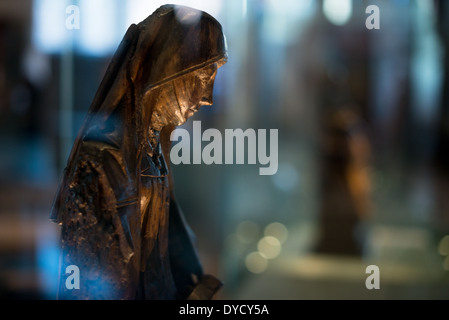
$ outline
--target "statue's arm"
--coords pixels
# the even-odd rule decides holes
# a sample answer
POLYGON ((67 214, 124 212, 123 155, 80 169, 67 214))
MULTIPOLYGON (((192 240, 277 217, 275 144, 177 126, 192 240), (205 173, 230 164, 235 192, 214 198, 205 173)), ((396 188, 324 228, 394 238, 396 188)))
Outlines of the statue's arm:
POLYGON ((76 167, 64 195, 64 202, 61 222, 62 226, 61 238, 62 242, 61 277, 59 288, 59 299, 133 299, 136 291, 135 285, 134 249, 127 239, 127 232, 122 217, 129 216, 128 212, 132 214, 137 204, 130 203, 126 206, 119 207, 116 196, 109 180, 103 163, 105 154, 99 151, 97 143, 85 143, 76 162, 76 167), (63 275, 68 265, 76 265, 79 269, 79 289, 74 289, 67 287, 66 282, 68 275, 63 275))
MULTIPOLYGON (((180 208, 176 201, 173 189, 172 174, 169 175, 171 190, 171 194, 169 215, 169 240, 170 262, 178 291, 180 291, 180 298, 184 299, 201 300, 211 299, 222 285, 221 281, 210 275, 205 275, 197 252, 196 241, 196 236, 188 225, 180 208)), ((171 142, 169 138, 174 127, 166 127, 161 133, 161 141, 165 159, 170 173, 169 153, 171 142)))

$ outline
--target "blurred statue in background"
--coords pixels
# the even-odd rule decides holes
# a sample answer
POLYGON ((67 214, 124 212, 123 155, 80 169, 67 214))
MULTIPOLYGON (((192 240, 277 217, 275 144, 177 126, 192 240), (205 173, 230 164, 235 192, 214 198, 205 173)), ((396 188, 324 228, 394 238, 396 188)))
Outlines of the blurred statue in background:
POLYGON ((72 149, 52 210, 51 219, 61 225, 61 263, 58 299, 210 299, 222 284, 212 276, 204 275, 195 247, 194 237, 174 199, 169 163, 170 134, 175 127, 182 124, 203 105, 211 105, 214 80, 218 69, 227 59, 226 44, 221 25, 207 13, 183 6, 164 5, 139 24, 130 26, 112 60, 91 105, 87 116, 72 149), (79 290, 66 287, 66 267, 76 265, 79 269, 79 290))
POLYGON ((371 210, 371 180, 369 174, 369 168, 371 156, 371 145, 369 141, 366 126, 362 119, 358 114, 355 107, 343 106, 335 110, 328 111, 323 132, 323 156, 321 164, 321 178, 319 228, 319 236, 316 251, 320 253, 358 256, 362 254, 366 233, 366 223, 369 219, 371 210))

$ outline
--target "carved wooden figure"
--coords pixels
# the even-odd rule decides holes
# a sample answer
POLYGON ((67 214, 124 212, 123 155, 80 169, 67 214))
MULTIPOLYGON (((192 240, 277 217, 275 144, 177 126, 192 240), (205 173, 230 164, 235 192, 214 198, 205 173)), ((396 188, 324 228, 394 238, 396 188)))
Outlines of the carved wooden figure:
POLYGON ((194 237, 174 199, 169 163, 170 133, 177 125, 181 125, 203 105, 211 105, 214 80, 218 69, 227 59, 226 44, 221 25, 207 13, 183 6, 164 5, 143 21, 130 26, 112 60, 91 105, 85 121, 73 146, 52 210, 51 219, 61 225, 61 270, 58 299, 210 299, 222 284, 216 278, 204 274, 194 246, 194 237), (78 265, 80 273, 80 289, 67 289, 65 269, 70 265, 78 265))

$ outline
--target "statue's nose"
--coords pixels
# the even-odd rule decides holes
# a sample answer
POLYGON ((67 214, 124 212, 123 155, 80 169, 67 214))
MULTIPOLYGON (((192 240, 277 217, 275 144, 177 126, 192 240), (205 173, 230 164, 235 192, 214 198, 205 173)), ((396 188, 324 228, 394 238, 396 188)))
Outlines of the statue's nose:
POLYGON ((200 103, 200 105, 207 105, 211 106, 213 103, 213 93, 214 81, 214 77, 209 80, 204 89, 202 97, 200 103))
POLYGON ((200 105, 204 106, 205 105, 209 106, 213 105, 213 100, 212 93, 211 95, 203 96, 200 102, 200 105))

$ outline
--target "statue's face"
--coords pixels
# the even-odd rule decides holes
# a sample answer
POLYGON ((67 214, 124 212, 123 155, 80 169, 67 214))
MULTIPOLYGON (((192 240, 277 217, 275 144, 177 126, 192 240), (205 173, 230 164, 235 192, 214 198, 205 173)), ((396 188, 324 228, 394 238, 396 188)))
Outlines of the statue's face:
POLYGON ((179 120, 178 125, 185 123, 188 118, 198 111, 201 106, 206 105, 213 105, 213 88, 217 70, 217 64, 213 64, 174 80, 173 84, 180 111, 178 119, 179 120))
POLYGON ((178 126, 184 124, 202 105, 213 105, 213 88, 217 70, 217 64, 214 63, 195 71, 191 72, 173 80, 162 87, 163 91, 161 97, 158 101, 153 112, 150 126, 157 130, 169 124, 178 126))

